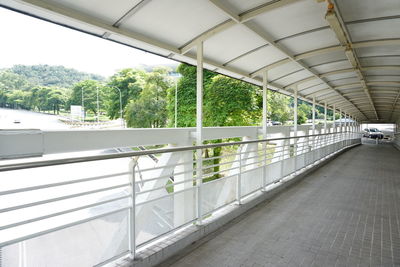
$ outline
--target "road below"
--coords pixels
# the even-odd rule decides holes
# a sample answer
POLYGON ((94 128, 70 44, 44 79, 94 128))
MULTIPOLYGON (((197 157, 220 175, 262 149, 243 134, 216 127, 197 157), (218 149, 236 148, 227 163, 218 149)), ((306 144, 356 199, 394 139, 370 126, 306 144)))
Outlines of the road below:
POLYGON ((0 108, 0 129, 39 129, 43 130, 58 129, 68 129, 71 127, 59 121, 60 116, 35 112, 23 110, 16 110, 10 109, 0 108))

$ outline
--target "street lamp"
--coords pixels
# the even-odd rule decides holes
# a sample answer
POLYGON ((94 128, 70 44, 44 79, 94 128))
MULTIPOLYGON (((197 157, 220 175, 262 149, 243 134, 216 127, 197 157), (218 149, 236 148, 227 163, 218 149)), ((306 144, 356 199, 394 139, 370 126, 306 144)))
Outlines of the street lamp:
POLYGON ((120 107, 120 113, 121 127, 124 128, 125 128, 125 125, 122 114, 122 95, 121 91, 118 87, 112 86, 111 86, 112 88, 117 89, 119 93, 120 107))
POLYGON ((82 109, 81 114, 83 111, 83 115, 81 117, 81 121, 83 121, 84 123, 85 118, 84 103, 84 92, 83 90, 84 86, 82 86, 81 89, 81 93, 82 109))

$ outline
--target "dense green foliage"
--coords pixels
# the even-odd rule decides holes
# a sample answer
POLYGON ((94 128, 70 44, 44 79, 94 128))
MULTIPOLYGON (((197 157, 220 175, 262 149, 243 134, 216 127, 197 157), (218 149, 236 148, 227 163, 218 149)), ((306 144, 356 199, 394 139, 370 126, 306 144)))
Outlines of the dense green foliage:
POLYGON ((145 84, 145 80, 146 72, 141 70, 131 69, 123 69, 111 77, 109 81, 106 86, 107 96, 107 115, 112 119, 118 118, 120 115, 120 91, 121 93, 122 107, 124 110, 130 101, 138 98, 145 84))
POLYGON ((27 81, 32 84, 53 87, 68 88, 81 81, 86 80, 95 80, 100 81, 104 80, 103 76, 81 72, 74 69, 64 67, 64 66, 37 65, 28 66, 26 65, 16 65, 11 68, 8 71, 16 74, 23 78, 27 81))
POLYGON ((94 80, 85 80, 74 85, 72 89, 72 94, 68 103, 70 105, 81 105, 83 104, 85 111, 90 111, 94 114, 98 115, 97 112, 97 98, 98 96, 100 110, 103 106, 104 101, 105 97, 103 85, 99 82, 94 80))
POLYGON ((0 71, 0 107, 19 108, 30 110, 35 110, 40 112, 47 111, 51 111, 57 114, 61 109, 68 108, 71 101, 70 96, 72 92, 71 89, 75 83, 91 78, 98 80, 103 80, 101 76, 84 73, 71 69, 60 66, 37 65, 31 66, 16 65, 14 67, 0 71))
MULTIPOLYGON (((148 71, 139 69, 124 69, 116 73, 105 81, 99 76, 80 72, 60 66, 37 65, 33 66, 16 65, 12 68, 0 71, 0 106, 58 113, 62 109, 68 112, 70 105, 83 105, 86 111, 96 116, 98 112, 105 114, 111 119, 120 118, 120 107, 122 103, 123 115, 129 127, 142 127, 157 128, 175 125, 175 83, 170 75, 170 70, 165 68, 152 68, 148 71)), ((262 93, 259 87, 206 70, 204 70, 203 121, 204 126, 233 126, 260 125, 262 110, 262 93)), ((177 127, 193 127, 196 123, 196 67, 186 64, 180 64, 177 69, 181 76, 177 83, 177 127)), ((268 103, 268 119, 285 123, 292 120, 294 103, 292 98, 269 90, 267 95, 268 103)), ((299 100, 298 124, 305 123, 311 116, 311 106, 307 103, 299 100)), ((317 107, 316 118, 323 118, 323 107, 317 107)))
POLYGON ((167 120, 167 111, 166 107, 167 105, 166 98, 168 89, 171 85, 171 83, 167 76, 167 69, 154 69, 154 71, 150 73, 146 73, 144 86, 139 95, 135 98, 131 99, 126 109, 125 116, 128 127, 141 127, 156 128, 165 127, 167 120))

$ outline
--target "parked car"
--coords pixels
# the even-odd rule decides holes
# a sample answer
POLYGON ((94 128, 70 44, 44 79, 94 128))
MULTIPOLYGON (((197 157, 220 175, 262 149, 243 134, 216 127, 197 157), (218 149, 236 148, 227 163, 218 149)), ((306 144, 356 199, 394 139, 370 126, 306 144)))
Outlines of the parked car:
POLYGON ((380 139, 383 139, 384 135, 383 133, 376 128, 368 128, 364 129, 364 131, 363 136, 369 138, 378 139, 376 138, 380 139))
POLYGON ((282 125, 282 123, 278 121, 275 121, 267 120, 267 126, 271 126, 282 125))

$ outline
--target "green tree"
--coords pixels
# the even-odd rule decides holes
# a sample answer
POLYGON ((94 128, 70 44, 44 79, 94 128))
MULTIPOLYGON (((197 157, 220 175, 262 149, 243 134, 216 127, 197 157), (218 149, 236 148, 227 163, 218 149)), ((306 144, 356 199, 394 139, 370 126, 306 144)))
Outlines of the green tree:
POLYGON ((267 93, 268 108, 268 112, 269 118, 273 121, 278 121, 282 123, 283 124, 287 121, 291 119, 293 114, 290 107, 290 99, 288 96, 272 91, 269 90, 267 93))
POLYGON ((107 108, 106 106, 108 116, 112 119, 119 118, 120 114, 120 97, 119 90, 121 91, 122 107, 124 110, 130 101, 138 98, 145 84, 145 80, 146 74, 144 71, 135 69, 123 69, 111 77, 106 87, 107 95, 107 108))
POLYGON ((260 111, 256 101, 256 91, 259 88, 248 83, 244 82, 221 75, 217 75, 212 78, 210 83, 205 87, 204 124, 206 126, 241 126, 258 124, 256 120, 260 112, 260 111))
POLYGON ((156 128, 165 127, 167 120, 167 111, 166 107, 167 105, 166 101, 167 89, 171 86, 171 82, 167 78, 167 69, 156 69, 152 72, 146 74, 144 87, 137 99, 132 99, 126 109, 125 116, 128 127, 143 128, 141 127, 156 128))
MULTIPOLYGON (((191 65, 185 64, 183 63, 178 66, 177 70, 182 76, 179 80, 177 86, 177 97, 178 101, 177 116, 178 117, 177 124, 178 127, 194 127, 196 124, 196 67, 191 65)), ((174 123, 174 116, 175 112, 174 108, 175 102, 175 88, 171 88, 168 92, 168 105, 167 105, 169 121, 171 127, 174 123)), ((216 73, 206 70, 204 70, 204 88, 207 88, 208 84, 210 84, 213 77, 217 75, 216 73)), ((206 97, 204 100, 206 101, 206 97)))
POLYGON ((69 103, 72 105, 82 105, 82 101, 84 106, 85 112, 90 110, 93 114, 98 115, 97 104, 97 89, 99 92, 99 99, 100 107, 102 107, 104 100, 104 92, 103 94, 104 89, 101 83, 97 81, 93 80, 86 80, 76 84, 72 89, 71 99, 69 103))
POLYGON ((298 119, 297 123, 300 125, 306 123, 308 118, 310 118, 311 115, 312 117, 312 107, 304 102, 298 106, 298 119))

